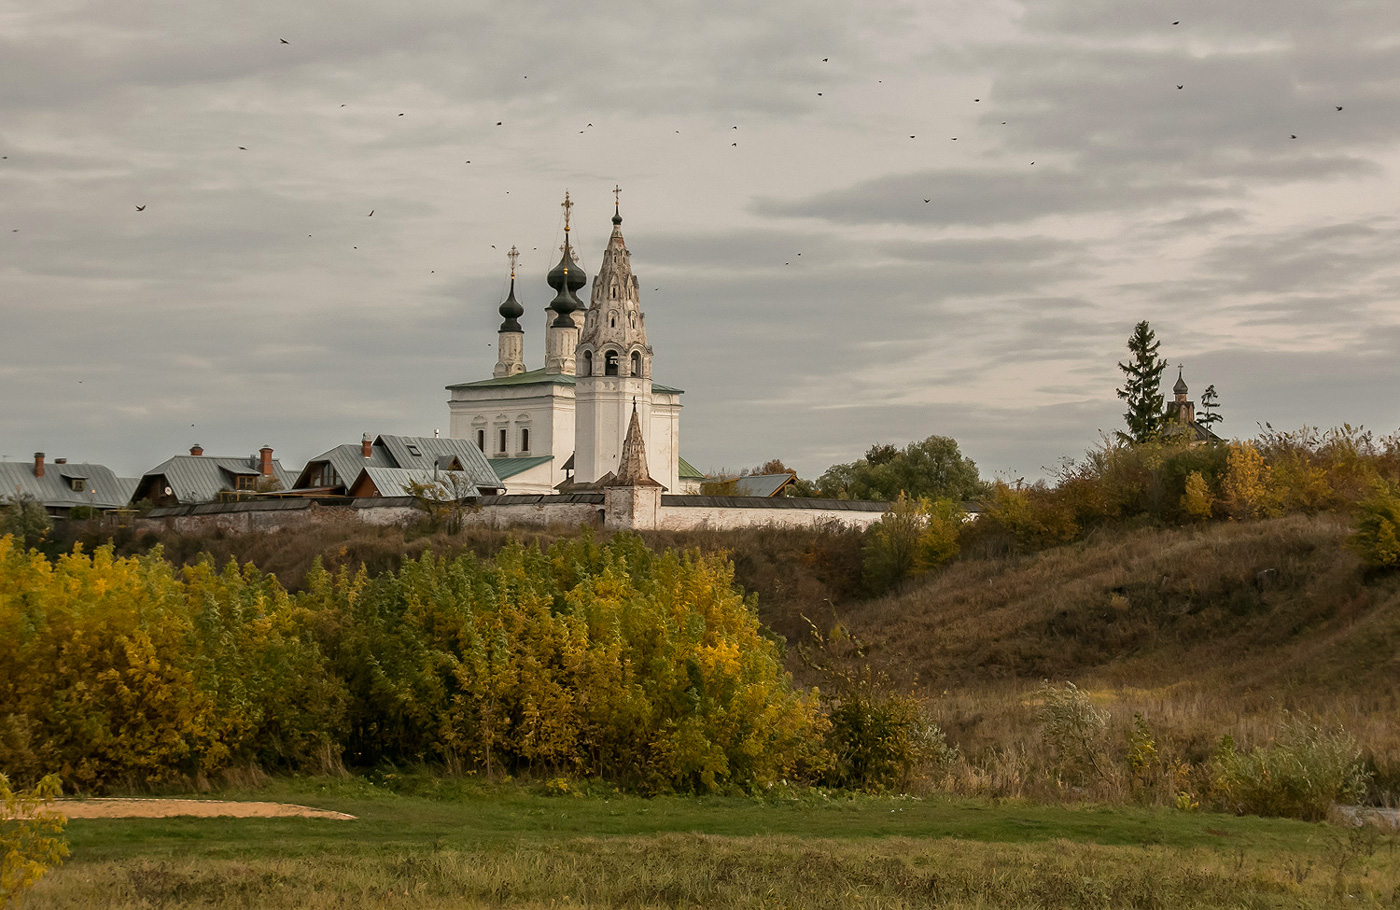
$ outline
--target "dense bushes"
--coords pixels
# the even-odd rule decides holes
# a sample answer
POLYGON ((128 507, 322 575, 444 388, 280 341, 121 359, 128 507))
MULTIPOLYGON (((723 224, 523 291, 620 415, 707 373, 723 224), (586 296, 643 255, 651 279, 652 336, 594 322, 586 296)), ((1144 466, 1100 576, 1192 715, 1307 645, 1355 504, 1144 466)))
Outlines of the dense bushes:
POLYGON ((1343 730, 1328 730, 1302 717, 1287 717, 1274 741, 1246 752, 1238 751, 1230 739, 1222 739, 1213 762, 1212 796, 1222 807, 1241 813, 1321 820, 1334 802, 1356 804, 1366 792, 1368 776, 1355 740, 1343 730))
POLYGON ((966 530, 963 549, 986 553, 1006 549, 1037 550, 1076 540, 1098 527, 1137 523, 1185 524, 1209 519, 1240 520, 1274 517, 1284 514, 1347 510, 1400 482, 1400 435, 1377 439, 1371 433, 1346 426, 1325 432, 1308 427, 1288 433, 1268 428, 1254 441, 1195 445, 1169 438, 1138 443, 1106 442, 1077 462, 1068 461, 1058 470, 1055 482, 1013 487, 997 482, 984 501, 980 520, 966 530))
POLYGON ((961 508, 952 500, 909 499, 901 492, 886 513, 867 530, 862 549, 864 583, 871 593, 883 593, 907 579, 922 575, 956 555, 958 551, 958 539, 965 516, 961 508))
POLYGON ((0 764, 30 778, 50 768, 81 788, 201 775, 240 761, 283 767, 326 767, 344 755, 355 764, 427 760, 490 771, 542 768, 613 777, 650 789, 756 784, 821 765, 816 704, 792 690, 775 645, 761 635, 752 607, 734 590, 730 566, 718 558, 650 552, 633 536, 600 545, 585 539, 558 542, 546 552, 514 544, 490 562, 425 556, 383 576, 312 571, 304 592, 289 596, 272 577, 229 564, 220 572, 208 561, 177 570, 158 555, 117 560, 106 547, 89 556, 79 550, 52 563, 0 537, 0 764))

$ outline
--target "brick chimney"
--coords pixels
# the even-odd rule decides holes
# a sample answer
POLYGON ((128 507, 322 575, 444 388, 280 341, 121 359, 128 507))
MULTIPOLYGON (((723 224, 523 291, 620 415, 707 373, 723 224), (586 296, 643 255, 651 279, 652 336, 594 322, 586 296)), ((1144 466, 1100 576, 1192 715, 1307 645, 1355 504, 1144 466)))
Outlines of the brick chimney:
POLYGON ((34 472, 35 476, 41 478, 45 476, 45 453, 41 452, 34 453, 34 472))
POLYGON ((190 455, 195 456, 203 456, 203 451, 202 446, 195 444, 190 449, 190 455))
POLYGON ((259 469, 261 474, 266 477, 274 475, 272 458, 273 450, 270 446, 265 445, 259 451, 260 456, 259 469))
POLYGON ((59 457, 54 459, 54 463, 57 465, 66 465, 68 460, 64 457, 59 457))
POLYGON ((370 436, 367 432, 362 435, 361 446, 361 450, 363 458, 370 458, 372 455, 372 441, 370 436))

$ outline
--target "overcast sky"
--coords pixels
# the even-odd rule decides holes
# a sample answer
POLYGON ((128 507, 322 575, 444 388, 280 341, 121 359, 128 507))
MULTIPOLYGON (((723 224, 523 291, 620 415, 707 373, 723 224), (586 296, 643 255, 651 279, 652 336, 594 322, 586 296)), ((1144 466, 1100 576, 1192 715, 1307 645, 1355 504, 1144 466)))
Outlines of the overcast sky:
POLYGON ((1400 21, 1395 0, 918 0, 914 2, 513 2, 127 2, 0 0, 0 456, 13 461, 40 451, 137 475, 198 442, 211 454, 247 454, 268 443, 288 468, 364 432, 427 435, 448 427, 445 384, 490 377, 511 245, 518 246, 528 366, 542 366, 546 271, 558 257, 565 189, 575 199, 573 238, 589 276, 597 272, 619 184, 625 234, 641 286, 657 380, 683 388, 682 453, 701 469, 743 468, 777 456, 809 477, 873 444, 949 434, 988 476, 1034 477, 1122 424, 1118 363, 1134 323, 1147 318, 1196 397, 1210 383, 1220 392, 1224 435, 1348 422, 1391 434, 1400 426, 1400 21))

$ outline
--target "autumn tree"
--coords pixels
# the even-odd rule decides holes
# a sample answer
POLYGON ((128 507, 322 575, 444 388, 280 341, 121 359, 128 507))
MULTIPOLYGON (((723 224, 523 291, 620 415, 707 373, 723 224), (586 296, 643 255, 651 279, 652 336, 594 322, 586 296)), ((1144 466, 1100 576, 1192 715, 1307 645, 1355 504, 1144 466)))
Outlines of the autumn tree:
POLYGON ((1127 430, 1123 436, 1135 443, 1145 442, 1158 434, 1162 425, 1164 400, 1160 387, 1161 375, 1167 363, 1158 353, 1160 344, 1148 322, 1144 320, 1138 323, 1128 341, 1129 361, 1117 364, 1125 376, 1125 385, 1117 390, 1118 397, 1126 402, 1128 410, 1124 414, 1127 430))
POLYGON ((933 435, 923 440, 910 443, 902 449, 885 443, 872 446, 863 458, 853 463, 833 465, 816 482, 821 495, 833 498, 894 501, 901 493, 913 499, 927 498, 931 500, 946 499, 961 501, 977 498, 985 493, 987 486, 980 478, 975 463, 962 455, 955 440, 949 437, 933 435))

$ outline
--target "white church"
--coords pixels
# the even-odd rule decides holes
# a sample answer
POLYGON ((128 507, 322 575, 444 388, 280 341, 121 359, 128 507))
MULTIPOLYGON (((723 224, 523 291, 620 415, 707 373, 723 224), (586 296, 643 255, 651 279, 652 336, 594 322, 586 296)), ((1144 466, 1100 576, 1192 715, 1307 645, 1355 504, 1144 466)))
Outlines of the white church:
POLYGON ((449 385, 450 436, 472 440, 487 456, 509 493, 547 494, 601 489, 623 469, 624 442, 635 411, 649 477, 670 493, 697 493, 702 476, 679 457, 681 390, 652 381, 653 348, 648 342, 637 280, 621 230, 620 208, 615 204, 612 231, 586 309, 576 293, 589 283, 569 241, 571 203, 566 193, 563 255, 546 279, 555 295, 545 311, 545 360, 543 368, 528 370, 523 360, 524 330, 519 320, 525 311, 515 296, 515 261, 519 253, 512 247, 510 292, 498 310, 502 316, 494 378, 449 385))

